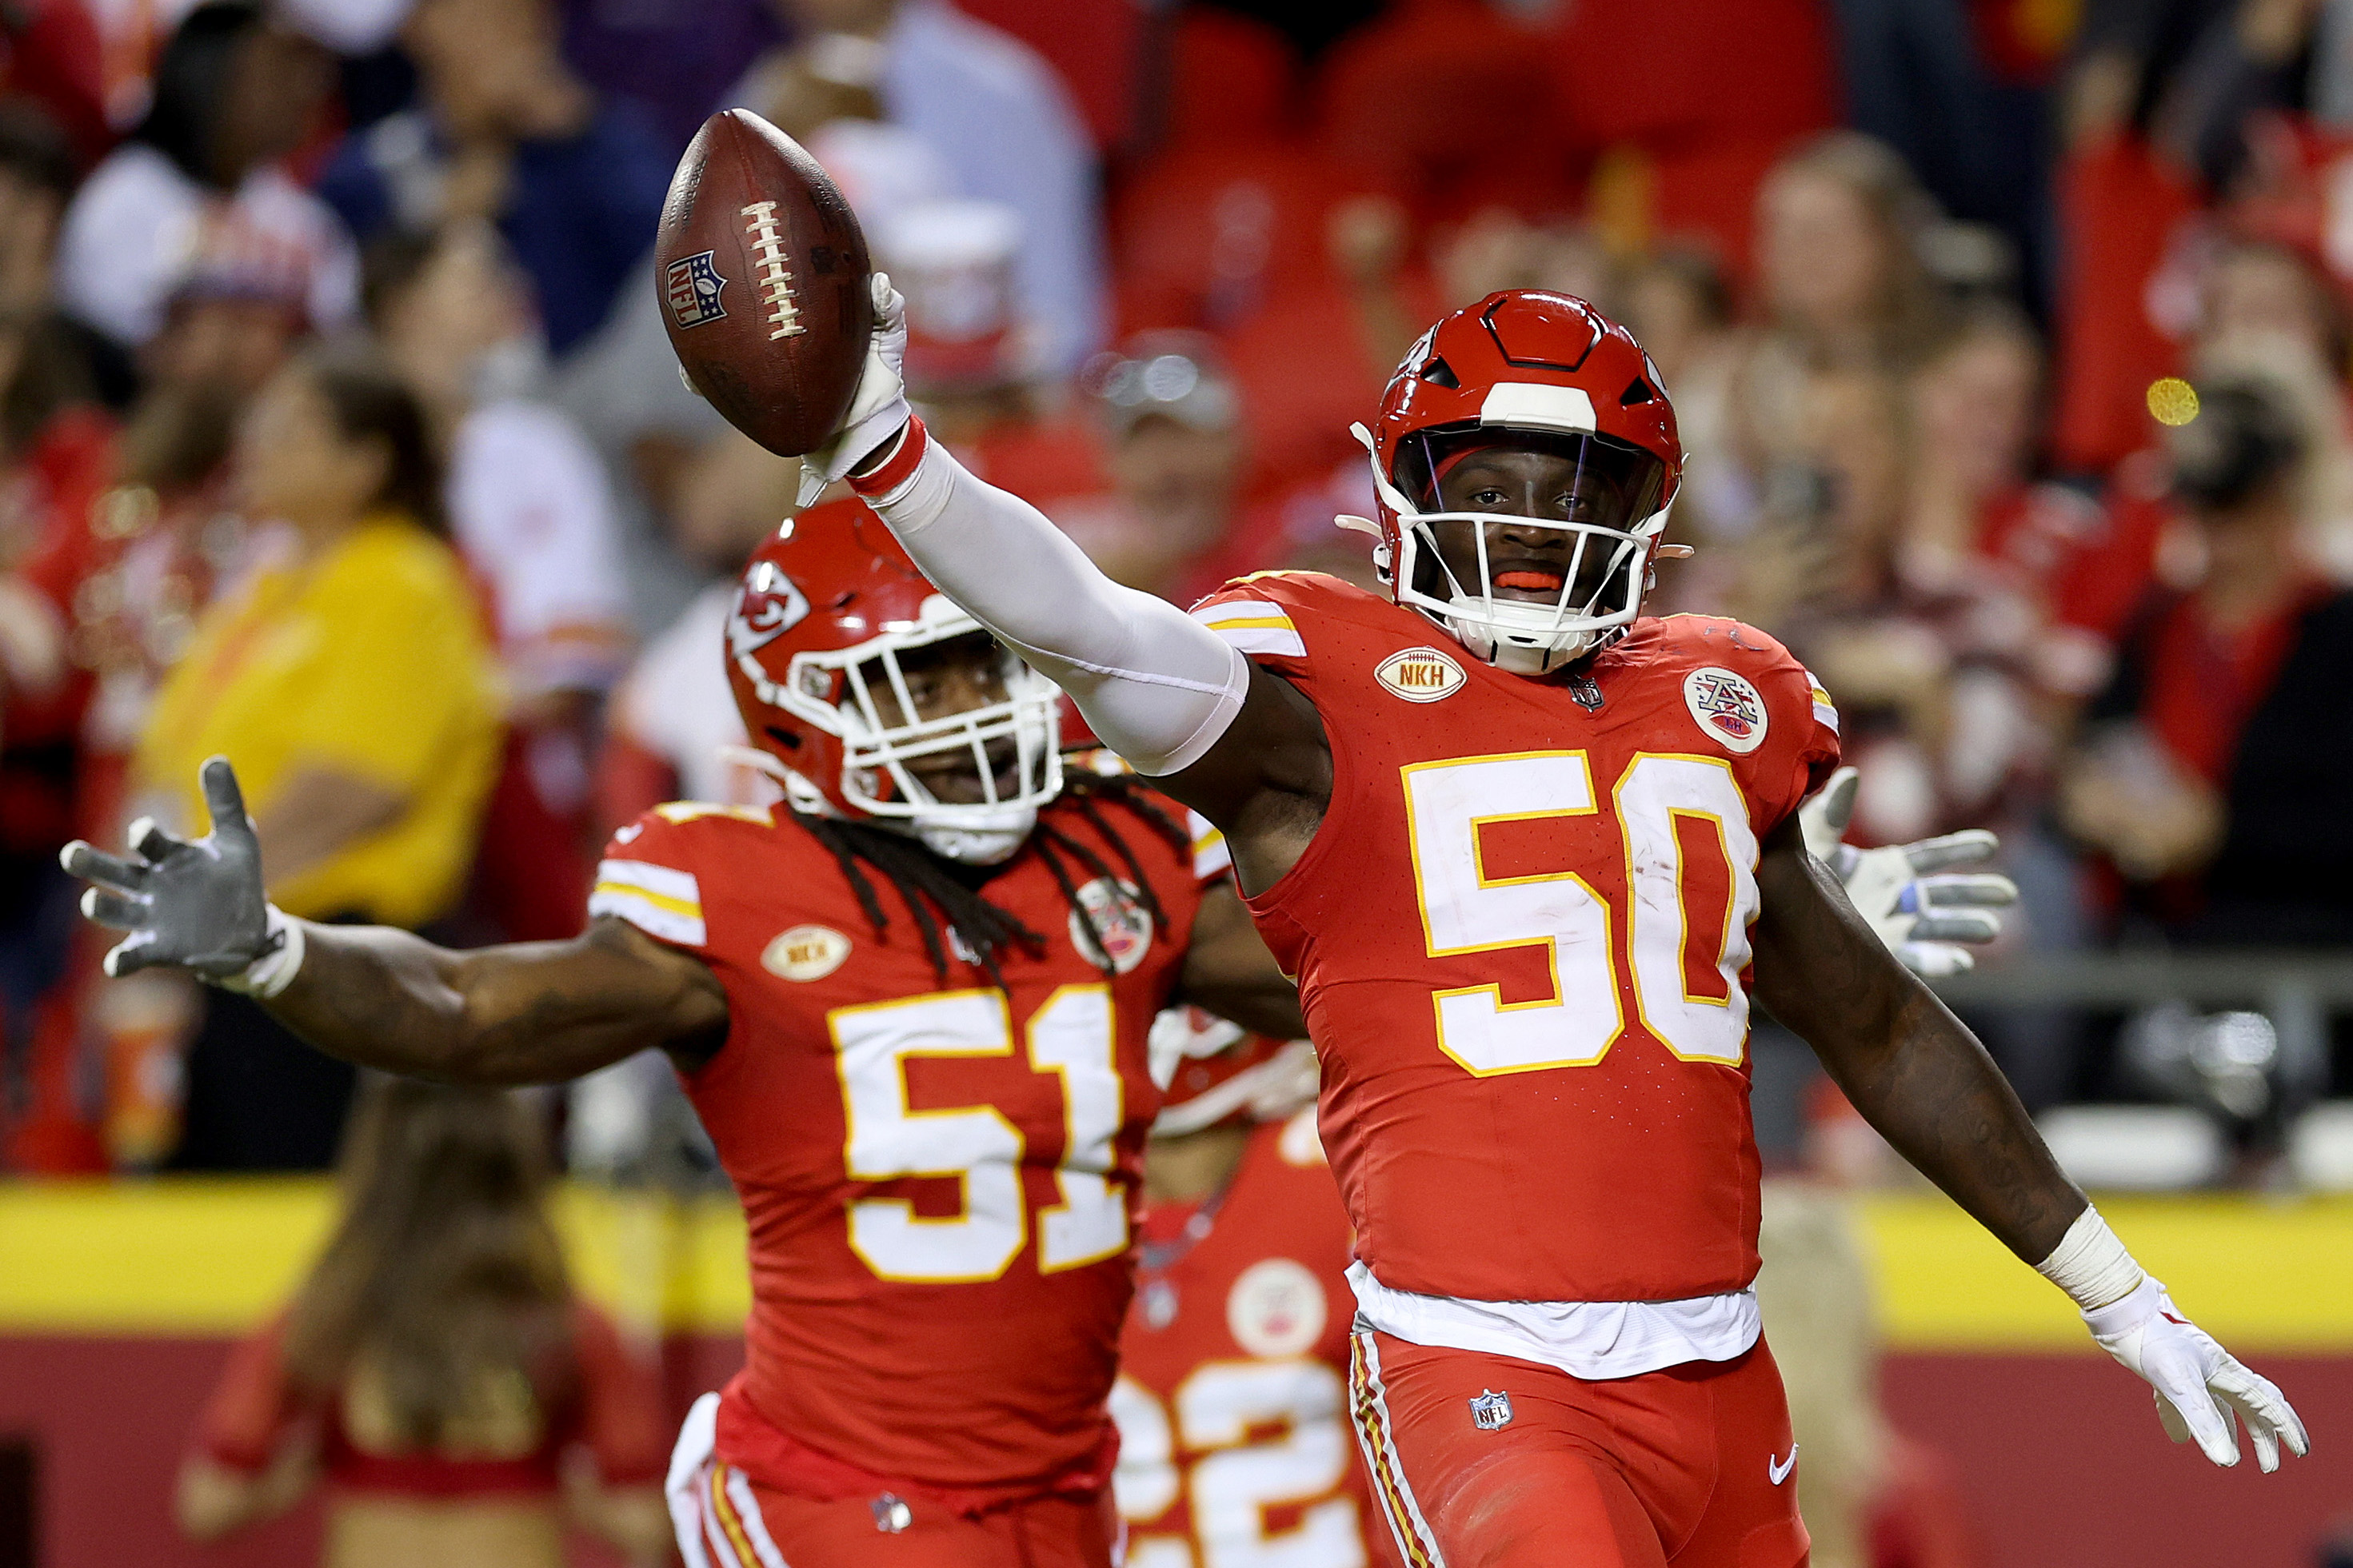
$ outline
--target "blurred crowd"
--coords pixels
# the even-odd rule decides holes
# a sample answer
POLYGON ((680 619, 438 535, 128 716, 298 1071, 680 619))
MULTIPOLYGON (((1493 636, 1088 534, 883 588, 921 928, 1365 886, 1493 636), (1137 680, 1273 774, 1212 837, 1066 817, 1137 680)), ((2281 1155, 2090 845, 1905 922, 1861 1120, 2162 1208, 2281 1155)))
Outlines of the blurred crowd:
MULTIPOLYGON (((797 469, 728 430, 678 379, 649 255, 669 171, 705 113, 748 105, 806 143, 847 193, 911 309, 908 379, 932 428, 983 476, 1033 500, 1119 578, 1183 602, 1249 570, 1308 567, 1370 583, 1368 552, 1332 519, 1374 510, 1354 423, 1436 314, 1504 287, 1570 290, 1625 320, 1658 361, 1690 456, 1654 607, 1739 615, 1790 642, 1837 699, 1863 781, 1855 837, 1881 843, 1991 826, 2025 895, 2008 943, 2036 955, 2122 946, 2330 949, 2353 937, 2352 706, 2330 639, 2353 628, 2353 6, 2343 0, 1923 0, 1898 7, 1848 0, 1371 0, 1316 7, 1120 0, 24 0, 0 16, 0 1170, 319 1168, 330 1161, 353 1082, 239 999, 152 975, 104 984, 54 854, 72 836, 116 844, 135 818, 200 829, 195 763, 237 757, 281 907, 311 919, 389 921, 462 942, 576 931, 602 834, 662 798, 762 801, 717 657, 735 565, 792 503, 797 469)), ((2015 1007, 1983 1023, 2031 1105, 2143 1093, 2112 1026, 2015 1007)), ((627 1076, 575 1101, 574 1151, 627 1144, 646 1103, 627 1076)))

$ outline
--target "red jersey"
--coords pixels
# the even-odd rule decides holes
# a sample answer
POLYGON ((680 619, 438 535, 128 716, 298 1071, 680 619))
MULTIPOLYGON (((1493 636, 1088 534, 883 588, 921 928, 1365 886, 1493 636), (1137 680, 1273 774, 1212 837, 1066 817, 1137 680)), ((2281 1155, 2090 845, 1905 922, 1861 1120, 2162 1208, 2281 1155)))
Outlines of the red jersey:
POLYGON ((1130 1568, 1193 1568, 1193 1564, 1285 1560, 1344 1568, 1394 1561, 1387 1528, 1372 1506, 1347 1409, 1346 1384, 1355 1300, 1345 1274, 1352 1255, 1350 1228, 1316 1138, 1312 1111, 1259 1127, 1221 1196, 1195 1209, 1167 1239, 1146 1234, 1135 1300, 1121 1344, 1122 1373, 1110 1401, 1122 1436, 1115 1495, 1129 1532, 1130 1568))
MULTIPOLYGON (((718 1422, 719 1453, 767 1486, 816 1498, 852 1494, 878 1477, 970 1505, 1102 1485, 1115 1445, 1104 1407, 1130 1289, 1130 1210, 1156 1094, 1147 1073, 1146 1031, 1175 986, 1199 898, 1196 852, 1173 846, 1133 806, 1098 800, 1094 815, 1125 840, 1167 917, 1158 931, 1131 891, 1057 851, 1101 929, 1113 972, 1103 970, 1035 836, 987 881, 984 896, 1044 939, 1042 952, 1005 952, 1000 992, 958 942, 944 980, 934 970, 913 913, 881 873, 861 867, 888 920, 878 937, 835 857, 807 831, 763 809, 691 804, 660 806, 615 835, 600 868, 590 912, 615 915, 706 963, 728 994, 732 1028, 723 1047, 683 1082, 744 1207, 753 1289, 745 1373, 728 1390, 718 1422)), ((1083 810, 1065 802, 1040 819, 1111 868, 1128 863, 1083 810)))
POLYGON ((1538 681, 1484 666, 1421 615, 1327 576, 1273 573, 1228 586, 1193 614, 1308 697, 1322 717, 1334 760, 1333 796, 1324 823, 1298 864, 1249 904, 1277 960, 1294 976, 1323 1067, 1320 1127, 1367 1267, 1391 1289, 1480 1300, 1656 1301, 1736 1291, 1755 1276, 1759 1170, 1748 1110, 1747 997, 1759 845, 1837 762, 1836 713, 1813 679, 1777 641, 1736 621, 1695 616, 1645 618, 1575 673, 1538 681))

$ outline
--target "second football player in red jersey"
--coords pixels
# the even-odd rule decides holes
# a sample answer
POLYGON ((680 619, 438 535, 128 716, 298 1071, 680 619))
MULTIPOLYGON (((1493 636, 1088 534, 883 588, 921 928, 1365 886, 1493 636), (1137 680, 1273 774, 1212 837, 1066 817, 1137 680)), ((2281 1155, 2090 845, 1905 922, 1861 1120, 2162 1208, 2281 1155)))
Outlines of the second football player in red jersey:
POLYGON ((753 556, 723 650, 747 729, 788 791, 775 811, 684 804, 658 808, 616 835, 598 873, 589 931, 575 941, 450 952, 400 931, 291 922, 266 905, 258 847, 227 761, 206 765, 215 832, 194 845, 146 829, 129 861, 76 845, 68 865, 98 883, 85 909, 131 934, 108 960, 111 972, 168 962, 249 990, 292 1028, 334 1055, 393 1071, 485 1084, 560 1080, 658 1044, 670 1053, 746 1211, 754 1300, 744 1373, 691 1415, 670 1469, 670 1509, 691 1568, 1106 1568, 1119 1538, 1108 1483, 1117 1437, 1104 1409, 1130 1287, 1129 1209, 1155 1092, 1145 1036, 1155 1012, 1179 998, 1282 1032, 1298 1028, 1295 1003, 1229 888, 1217 836, 1118 777, 1061 773, 1055 689, 1003 652, 923 580, 872 515, 854 501, 802 515, 753 556))
POLYGON ((1393 1563, 1388 1528, 1375 1510, 1348 1416, 1352 1235, 1306 1108, 1315 1095, 1315 1064, 1306 1043, 1250 1036, 1183 1009, 1155 1021, 1155 1076, 1169 1080, 1146 1152, 1137 1279, 1111 1405, 1123 1435, 1115 1494, 1129 1528, 1128 1568, 1240 1568, 1292 1563, 1339 1568, 1393 1563))
POLYGON ((1640 615, 1683 461, 1667 391, 1634 340, 1580 300, 1541 291, 1502 292, 1445 317, 1406 353, 1368 433, 1379 520, 1343 520, 1374 535, 1379 595, 1313 574, 1254 578, 1210 597, 1195 618, 1109 582, 1025 503, 979 483, 928 439, 898 391, 896 298, 877 279, 880 330, 850 413, 815 472, 851 478, 942 589, 1071 692, 1098 736, 1226 830, 1252 914, 1300 990, 1322 1063, 1322 1136, 1359 1237, 1354 1409, 1376 1486, 1407 1561, 1609 1568, 1790 1568, 1805 1560, 1787 1414, 1754 1302, 1758 1166, 1747 1113, 1746 1023, 1751 994, 1811 1045, 1862 1116, 1975 1218, 2074 1299, 2097 1341, 2155 1386, 2166 1426, 2230 1465, 2243 1419, 2263 1469, 2306 1439, 2281 1394, 2185 1320, 2064 1175, 1979 1043, 1885 949, 1807 847, 1796 807, 1837 763, 1835 709, 1772 637, 1730 620, 1640 615))

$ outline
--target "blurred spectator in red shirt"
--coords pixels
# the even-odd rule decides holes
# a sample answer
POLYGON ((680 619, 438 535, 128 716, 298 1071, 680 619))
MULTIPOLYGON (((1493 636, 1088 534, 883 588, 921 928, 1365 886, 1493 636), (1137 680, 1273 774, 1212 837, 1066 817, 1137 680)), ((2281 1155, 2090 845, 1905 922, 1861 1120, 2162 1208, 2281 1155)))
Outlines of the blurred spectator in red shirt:
POLYGON ((85 1169, 95 1156, 83 1076, 74 1071, 78 991, 69 960, 76 939, 73 893, 54 869, 58 847, 80 833, 81 731, 94 683, 75 646, 75 542, 88 537, 91 507, 106 483, 112 459, 113 420, 92 404, 76 340, 56 316, 0 316, 0 1168, 85 1169))
MULTIPOLYGON (((2264 239, 2215 236, 2169 263, 2164 291, 2181 296, 2179 327, 2193 336, 2185 352, 2195 374, 2224 379, 2259 378, 2281 395, 2309 450, 2298 469, 2315 525, 2306 542, 2316 560, 2341 573, 2353 567, 2353 467, 2343 381, 2349 346, 2346 306, 2315 263, 2295 247, 2264 239)), ((2055 565, 2052 597, 2062 623, 2113 645, 2156 584, 2189 585, 2199 551, 2172 497, 2168 460, 2161 447, 2146 444, 2114 467, 2103 493, 2096 531, 2055 565)), ((2151 416, 2185 396, 2186 384, 2171 380, 2134 390, 2134 426, 2140 441, 2163 433, 2151 416)))
MULTIPOLYGON (((11 486, 39 524, 39 541, 19 569, 59 628, 71 669, 34 723, 14 701, 0 724, 16 740, 47 742, 43 774, 63 795, 75 836, 111 842, 121 830, 125 773, 160 681, 178 659, 201 612, 247 560, 248 535, 224 496, 229 437, 244 408, 302 334, 307 311, 300 295, 270 295, 269 286, 294 289, 299 279, 280 270, 251 274, 235 254, 221 262, 200 257, 164 310, 164 326, 139 354, 147 383, 119 436, 110 420, 90 410, 51 420, 11 486)), ((99 945, 84 940, 42 1009, 31 1066, 29 1106, 14 1139, 16 1157, 39 1169, 84 1168, 100 1157, 96 1131, 101 1112, 89 1088, 104 1071, 107 1138, 134 1163, 159 1158, 176 1129, 179 1040, 194 1021, 184 988, 142 978, 101 984, 96 971, 99 945)), ((70 335, 51 357, 37 329, 26 338, 25 371, 47 361, 69 377, 83 362, 70 335)))
POLYGON ((2060 798, 2064 821, 2080 840, 2108 856, 2126 884, 2124 913, 2181 941, 2313 945, 2353 940, 2353 710, 2343 694, 2341 673, 2353 650, 2353 596, 2316 572, 2304 541, 2311 523, 2298 471, 2310 448, 2281 395, 2258 382, 2222 382, 2199 387, 2198 414, 2168 437, 2173 490, 2202 561, 2193 587, 2154 595, 2126 628, 2112 683, 2092 705, 2060 798))
POLYGON ((8 98, 33 105, 69 139, 76 164, 82 169, 97 163, 117 138, 109 120, 104 43, 84 0, 32 0, 0 14, 0 89, 8 98))
POLYGON ((524 1103, 509 1094, 384 1078, 368 1086, 345 1145, 340 1225, 291 1306, 235 1351, 181 1469, 174 1512, 185 1534, 216 1541, 284 1511, 322 1481, 328 1494, 327 1568, 559 1568, 565 1523, 586 1527, 642 1568, 670 1561, 669 1518, 659 1489, 670 1436, 654 1368, 624 1343, 611 1321, 575 1295, 547 1207, 549 1173, 542 1136, 524 1103))

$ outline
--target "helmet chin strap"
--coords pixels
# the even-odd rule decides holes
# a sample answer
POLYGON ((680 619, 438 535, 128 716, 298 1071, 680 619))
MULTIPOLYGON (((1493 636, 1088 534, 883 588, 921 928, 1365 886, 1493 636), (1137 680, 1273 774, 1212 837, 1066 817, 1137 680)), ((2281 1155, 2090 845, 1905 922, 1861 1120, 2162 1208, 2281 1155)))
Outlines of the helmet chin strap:
POLYGON ((1535 677, 1546 676, 1591 653, 1605 641, 1605 633, 1587 633, 1567 646, 1535 647, 1502 640, 1486 626, 1435 616, 1467 651, 1495 668, 1518 675, 1535 677))
MULTIPOLYGON (((908 818, 868 817, 870 825, 913 837, 934 855, 963 864, 981 866, 998 865, 1017 852, 1034 828, 1038 811, 1029 806, 990 808, 958 805, 947 805, 908 818)), ((769 754, 750 747, 726 746, 720 748, 723 759, 748 764, 778 780, 785 789, 789 807, 798 813, 844 820, 844 814, 812 784, 769 754)))
MULTIPOLYGON (((914 837, 932 853, 965 865, 991 866, 1002 863, 1018 851, 1034 828, 1037 816, 1036 808, 1024 806, 986 813, 959 810, 952 820, 923 815, 908 820, 914 837)), ((879 820, 878 825, 891 826, 897 825, 879 820)))

